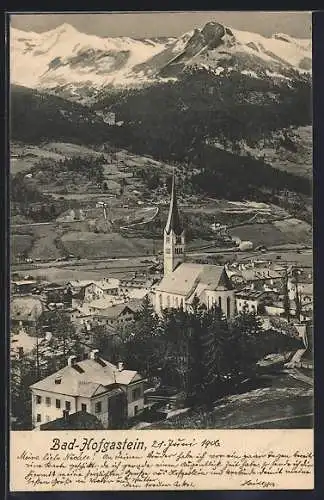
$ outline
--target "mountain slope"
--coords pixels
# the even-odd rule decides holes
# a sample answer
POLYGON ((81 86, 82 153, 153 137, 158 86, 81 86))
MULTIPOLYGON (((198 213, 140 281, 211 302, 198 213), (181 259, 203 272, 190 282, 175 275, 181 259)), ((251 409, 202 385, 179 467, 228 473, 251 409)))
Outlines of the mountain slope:
POLYGON ((107 135, 108 127, 101 118, 87 107, 81 105, 81 104, 68 101, 60 97, 38 92, 28 88, 16 85, 11 85, 10 100, 10 123, 11 139, 28 143, 40 143, 44 140, 60 140, 80 143, 97 142, 102 142, 107 140, 107 135))
POLYGON ((11 81, 27 87, 53 91, 59 95, 85 102, 90 98, 95 98, 99 90, 114 88, 136 87, 179 78, 185 69, 192 68, 204 68, 213 72, 217 76, 222 77, 234 70, 244 72, 255 78, 262 78, 266 75, 285 80, 293 79, 304 73, 309 74, 311 67, 311 41, 293 38, 283 34, 276 34, 269 38, 253 33, 230 29, 216 22, 210 22, 200 29, 196 29, 177 38, 155 39, 105 38, 84 34, 67 24, 43 33, 24 32, 13 28, 11 32, 11 81))

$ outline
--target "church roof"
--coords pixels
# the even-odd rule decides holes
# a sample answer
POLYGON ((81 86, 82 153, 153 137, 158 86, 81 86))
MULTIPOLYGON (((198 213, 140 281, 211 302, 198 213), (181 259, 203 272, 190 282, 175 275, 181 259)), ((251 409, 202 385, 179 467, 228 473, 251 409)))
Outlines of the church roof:
POLYGON ((232 288, 229 279, 223 266, 189 263, 182 263, 171 273, 167 274, 156 288, 156 290, 187 297, 193 294, 201 293, 206 290, 217 290, 221 289, 226 290, 232 288))
POLYGON ((170 204, 169 212, 167 222, 165 228, 165 232, 169 235, 172 229, 176 235, 182 234, 183 228, 180 219, 177 203, 175 184, 175 177, 173 174, 172 183, 172 188, 170 204))

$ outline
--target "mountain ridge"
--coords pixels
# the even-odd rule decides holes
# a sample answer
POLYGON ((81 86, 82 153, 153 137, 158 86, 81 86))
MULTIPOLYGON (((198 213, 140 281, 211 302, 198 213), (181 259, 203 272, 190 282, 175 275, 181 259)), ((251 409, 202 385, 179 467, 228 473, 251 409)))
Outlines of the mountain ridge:
POLYGON ((176 81, 187 68, 205 68, 213 72, 215 77, 221 78, 234 70, 250 72, 250 77, 261 78, 267 72, 275 77, 287 80, 309 75, 311 70, 311 39, 298 39, 281 33, 277 33, 268 38, 258 34, 245 31, 235 30, 212 20, 201 28, 196 28, 178 37, 157 38, 101 37, 82 33, 72 26, 66 23, 52 30, 40 33, 26 32, 12 28, 10 37, 11 49, 11 81, 16 84, 40 90, 48 91, 86 103, 88 99, 95 98, 97 92, 107 89, 134 88, 166 81, 176 81))

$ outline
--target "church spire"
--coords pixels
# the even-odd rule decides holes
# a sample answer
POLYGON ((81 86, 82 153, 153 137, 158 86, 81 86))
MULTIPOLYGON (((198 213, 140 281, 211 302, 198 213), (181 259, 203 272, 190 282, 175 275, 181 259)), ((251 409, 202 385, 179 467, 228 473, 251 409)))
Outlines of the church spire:
POLYGON ((177 266, 184 261, 185 247, 185 240, 184 229, 181 222, 178 210, 175 185, 175 175, 173 171, 172 184, 172 188, 169 212, 167 221, 164 232, 164 276, 174 271, 177 266))
POLYGON ((168 234, 172 231, 177 235, 181 235, 183 231, 183 228, 181 223, 177 205, 176 191, 175 184, 175 174, 173 169, 172 183, 172 187, 170 204, 168 217, 165 229, 166 234, 168 234))

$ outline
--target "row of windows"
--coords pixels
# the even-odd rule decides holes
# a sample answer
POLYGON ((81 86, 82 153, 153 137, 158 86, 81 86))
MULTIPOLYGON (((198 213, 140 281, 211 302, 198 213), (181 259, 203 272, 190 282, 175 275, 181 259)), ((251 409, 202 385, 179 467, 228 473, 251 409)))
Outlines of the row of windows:
MULTIPOLYGON (((46 406, 50 407, 52 405, 52 401, 50 397, 45 397, 45 402, 46 406)), ((62 408, 61 407, 61 400, 59 399, 55 399, 55 407, 58 409, 62 408)), ((36 404, 38 405, 42 404, 42 396, 36 395, 36 404)), ((65 409, 69 411, 70 411, 71 407, 71 402, 69 401, 65 401, 65 409)))
MULTIPOLYGON (((174 306, 175 308, 182 307, 180 306, 184 307, 184 299, 182 298, 174 297, 173 303, 172 306, 174 306)), ((167 303, 166 307, 169 308, 171 307, 171 297, 168 295, 166 298, 167 303)), ((159 297, 160 307, 163 308, 163 301, 162 294, 160 294, 159 297)))
POLYGON ((175 249, 175 254, 183 254, 183 248, 181 247, 178 248, 177 246, 175 249))
MULTIPOLYGON (((238 301, 238 307, 249 307, 249 303, 248 305, 247 301, 238 301)), ((256 309, 256 307, 253 303, 251 306, 251 309, 256 309)))

